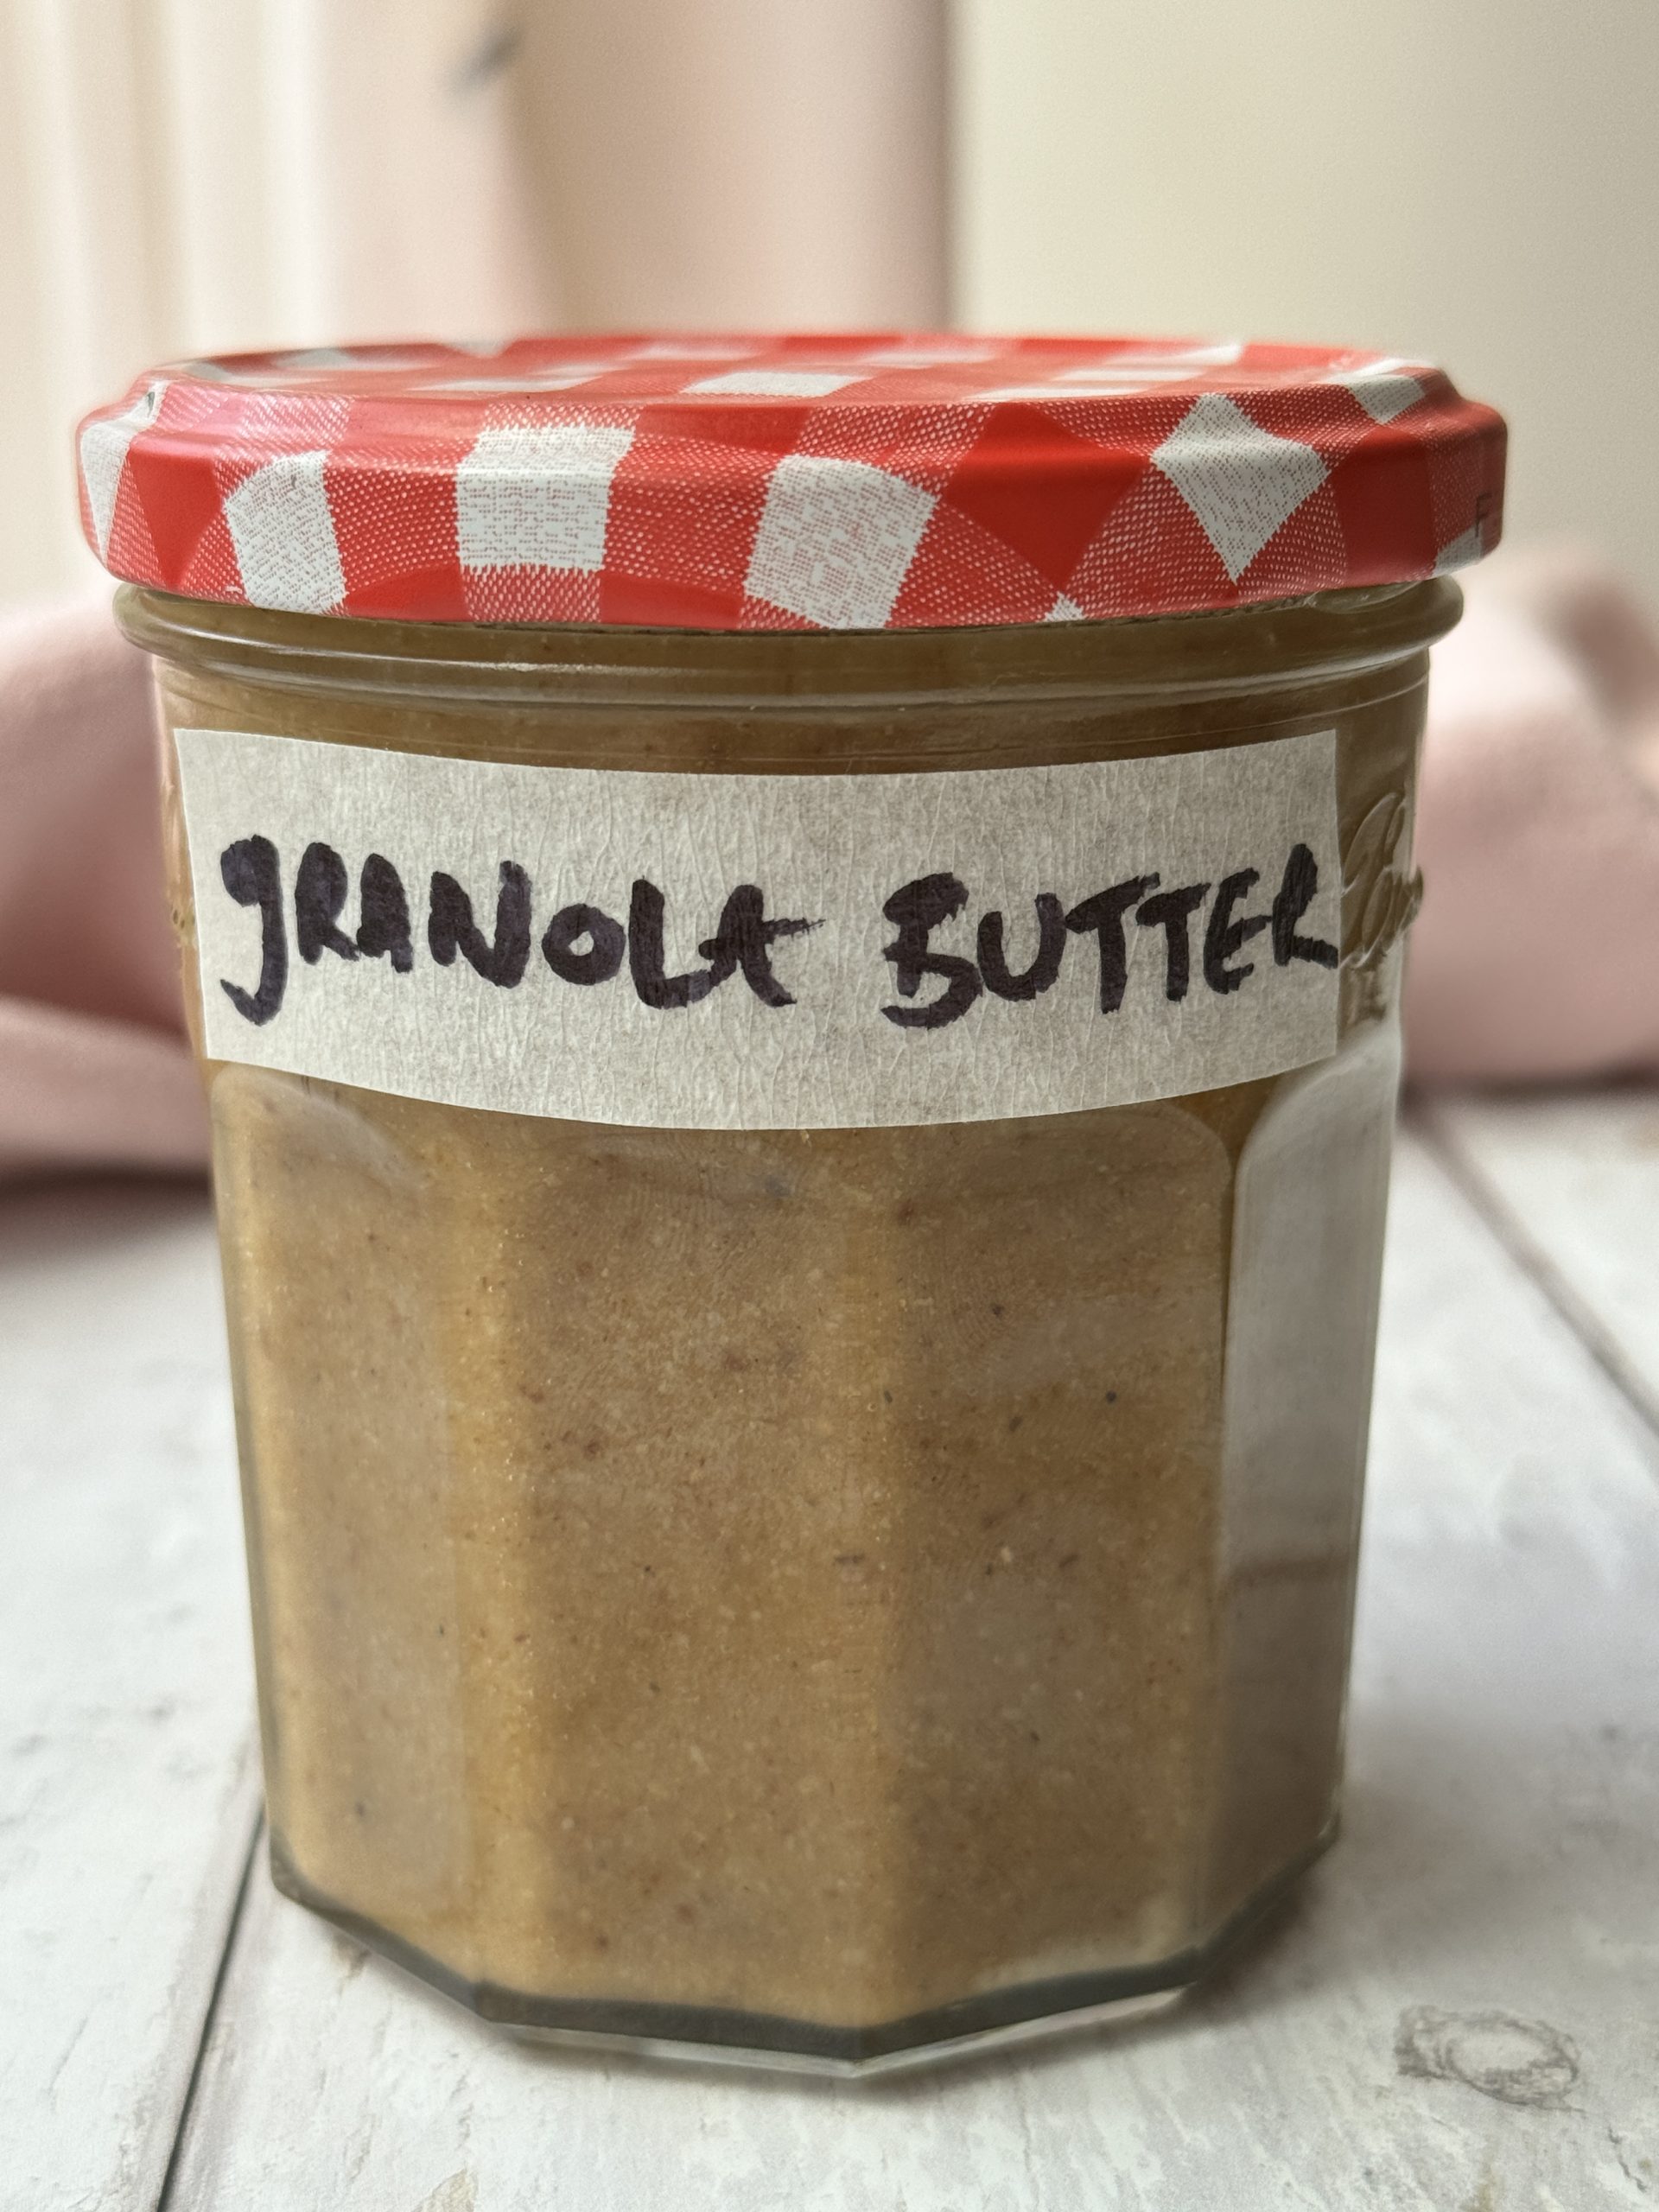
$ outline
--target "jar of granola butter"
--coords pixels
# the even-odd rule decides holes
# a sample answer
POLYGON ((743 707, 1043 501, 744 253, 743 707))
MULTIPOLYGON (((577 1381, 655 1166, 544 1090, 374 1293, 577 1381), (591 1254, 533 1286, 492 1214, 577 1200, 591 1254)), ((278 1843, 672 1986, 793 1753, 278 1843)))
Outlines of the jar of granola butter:
POLYGON ((497 2022, 567 2037, 863 2068, 1160 1999, 1188 1985, 1332 1838, 1398 1045, 1395 1010, 1427 648, 1458 612, 1448 570, 1497 539, 1503 430, 1433 368, 1344 351, 1074 340, 741 337, 524 340, 490 353, 428 346, 197 362, 154 374, 81 431, 85 523, 160 674, 175 912, 208 1091, 245 1491, 274 1871, 279 1886, 497 2022))

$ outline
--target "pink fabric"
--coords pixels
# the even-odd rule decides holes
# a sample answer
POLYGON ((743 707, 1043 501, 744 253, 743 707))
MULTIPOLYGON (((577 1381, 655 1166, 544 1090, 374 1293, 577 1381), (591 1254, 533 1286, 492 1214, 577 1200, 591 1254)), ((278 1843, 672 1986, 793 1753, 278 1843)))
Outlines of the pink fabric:
POLYGON ((1643 613, 1606 567, 1589 554, 1554 548, 1503 556, 1468 580, 1465 621, 1436 651, 1417 839, 1427 895, 1410 942, 1404 1003, 1408 1070, 1417 1081, 1513 1082, 1583 1077, 1659 1068, 1659 644, 1643 613))
POLYGON ((99 601, 14 614, 0 623, 0 1175, 97 1166, 196 1171, 206 1160, 206 1116, 182 1030, 177 960, 164 904, 149 683, 144 658, 118 635, 105 604, 99 601))
MULTIPOLYGON (((1418 839, 1428 892, 1412 942, 1406 998, 1409 1068, 1419 1079, 1528 1080, 1659 1068, 1659 641, 1616 580, 1586 556, 1558 553, 1500 560, 1472 580, 1465 625, 1438 649, 1418 839)), ((92 601, 15 615, 0 624, 0 1175, 99 1167, 196 1172, 206 1160, 205 1114, 182 1030, 176 958, 164 909, 150 694, 143 658, 118 636, 105 605, 92 601)))

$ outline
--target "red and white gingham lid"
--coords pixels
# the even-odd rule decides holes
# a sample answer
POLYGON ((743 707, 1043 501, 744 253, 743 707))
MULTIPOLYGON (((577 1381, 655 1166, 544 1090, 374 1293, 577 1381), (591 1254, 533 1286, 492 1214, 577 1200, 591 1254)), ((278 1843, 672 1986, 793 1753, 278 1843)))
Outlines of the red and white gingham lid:
POLYGON ((1499 536, 1504 452, 1503 420, 1425 364, 1361 352, 1239 343, 867 334, 533 338, 481 349, 420 344, 198 360, 149 375, 79 429, 81 505, 86 537, 115 575, 181 594, 309 613, 462 621, 624 624, 706 629, 859 629, 1020 623, 1193 611, 1429 575, 1479 558, 1499 536))

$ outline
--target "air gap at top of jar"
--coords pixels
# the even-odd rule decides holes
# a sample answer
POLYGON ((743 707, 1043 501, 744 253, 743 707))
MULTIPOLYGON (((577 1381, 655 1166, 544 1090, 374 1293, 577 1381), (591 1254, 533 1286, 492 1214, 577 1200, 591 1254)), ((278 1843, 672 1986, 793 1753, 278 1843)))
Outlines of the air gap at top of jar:
POLYGON ((249 1533, 273 1870, 279 1885, 493 2019, 530 2031, 840 2068, 894 2064, 1178 1994, 1332 1834, 1398 1037, 1396 1011, 1427 647, 1457 614, 1449 570, 1497 540, 1503 426, 1426 365, 1323 349, 1094 340, 667 335, 248 357, 159 371, 81 430, 83 518, 160 677, 173 897, 209 1101, 249 1533))

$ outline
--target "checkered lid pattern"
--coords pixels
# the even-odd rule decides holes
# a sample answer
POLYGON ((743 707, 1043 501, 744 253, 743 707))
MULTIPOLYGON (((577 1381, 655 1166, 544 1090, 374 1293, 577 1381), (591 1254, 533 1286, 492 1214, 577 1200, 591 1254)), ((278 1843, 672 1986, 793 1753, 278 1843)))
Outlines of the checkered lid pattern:
POLYGON ((79 429, 81 505, 87 538, 116 575, 186 595, 308 613, 460 621, 626 624, 706 629, 855 629, 1023 623, 1192 611, 1429 575, 1478 558, 1499 536, 1504 425, 1429 365, 1361 352, 1237 343, 870 334, 533 338, 483 349, 423 345, 237 357, 157 371, 79 429))

